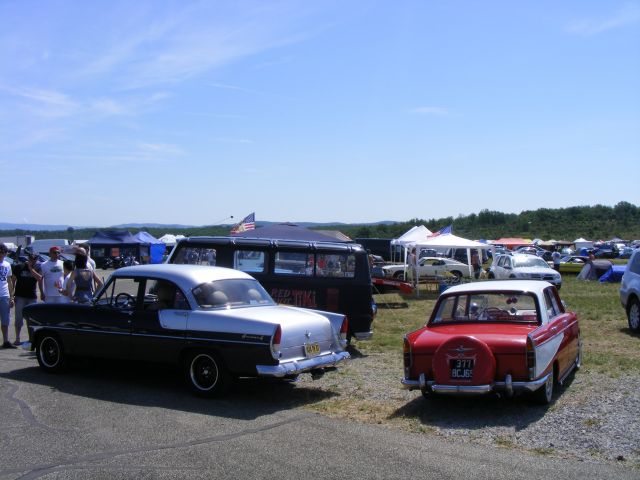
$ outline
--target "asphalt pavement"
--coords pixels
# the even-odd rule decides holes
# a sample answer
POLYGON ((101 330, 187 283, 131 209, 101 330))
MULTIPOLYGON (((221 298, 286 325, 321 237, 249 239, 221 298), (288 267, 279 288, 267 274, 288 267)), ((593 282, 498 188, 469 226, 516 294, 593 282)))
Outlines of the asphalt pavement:
POLYGON ((223 399, 203 399, 191 395, 184 386, 179 370, 155 365, 141 365, 87 360, 74 362, 67 373, 47 374, 39 369, 34 354, 23 350, 0 350, 0 394, 2 409, 0 436, 0 479, 173 478, 202 478, 231 479, 244 478, 321 479, 352 478, 375 479, 409 478, 532 479, 540 478, 569 479, 640 478, 640 472, 623 465, 561 459, 504 448, 489 448, 460 440, 445 439, 429 433, 410 433, 392 428, 335 420, 310 411, 306 407, 331 395, 320 388, 272 381, 243 380, 223 399), (303 389, 294 395, 291 389, 303 389))

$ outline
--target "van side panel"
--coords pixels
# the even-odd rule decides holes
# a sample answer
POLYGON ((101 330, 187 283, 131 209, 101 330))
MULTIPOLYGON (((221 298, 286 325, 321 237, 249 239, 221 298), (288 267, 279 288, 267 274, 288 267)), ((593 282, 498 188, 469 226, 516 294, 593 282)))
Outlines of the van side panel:
MULTIPOLYGON (((315 242, 256 239, 239 239, 232 237, 192 237, 178 242, 167 263, 186 263, 191 256, 185 252, 201 249, 215 249, 215 265, 235 269, 234 261, 236 252, 264 252, 264 271, 247 271, 259 281, 277 303, 346 314, 349 319, 349 335, 358 338, 369 338, 371 334, 371 326, 375 312, 375 306, 367 253, 360 245, 323 242, 315 242), (322 255, 346 255, 355 257, 355 267, 352 277, 333 277, 316 275, 317 269, 312 273, 295 275, 275 269, 275 256, 288 252, 293 253, 314 254, 314 265, 322 255)), ((191 255, 194 259, 201 256, 191 255)))

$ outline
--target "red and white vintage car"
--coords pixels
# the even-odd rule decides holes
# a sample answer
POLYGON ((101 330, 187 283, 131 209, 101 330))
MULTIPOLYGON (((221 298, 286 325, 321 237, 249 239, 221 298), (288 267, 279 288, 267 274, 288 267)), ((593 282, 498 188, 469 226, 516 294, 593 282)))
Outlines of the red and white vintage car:
POLYGON ((407 389, 420 389, 425 396, 432 394, 480 394, 499 392, 509 396, 521 392, 530 392, 543 404, 551 403, 555 384, 561 384, 574 369, 581 367, 581 344, 579 323, 575 313, 566 311, 557 290, 551 283, 541 281, 509 280, 479 282, 451 287, 440 296, 428 322, 424 327, 406 335, 404 339, 404 376, 402 383, 407 389))

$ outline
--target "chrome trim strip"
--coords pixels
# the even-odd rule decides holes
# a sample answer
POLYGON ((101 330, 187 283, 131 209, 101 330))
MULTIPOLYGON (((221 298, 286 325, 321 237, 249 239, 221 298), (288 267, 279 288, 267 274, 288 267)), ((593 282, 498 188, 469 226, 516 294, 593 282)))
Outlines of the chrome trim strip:
POLYGON ((289 361, 281 363, 277 365, 257 365, 256 368, 258 376, 277 377, 283 377, 287 375, 294 375, 305 372, 310 370, 328 367, 334 367, 338 364, 350 358, 349 352, 343 351, 342 352, 332 353, 307 359, 289 361))
POLYGON ((249 345, 265 346, 269 346, 271 342, 250 342, 237 340, 217 339, 212 338, 192 337, 179 337, 181 338, 185 338, 185 340, 194 341, 206 342, 229 343, 233 343, 249 345))
POLYGON ((145 334, 126 332, 118 332, 81 328, 73 328, 53 326, 36 326, 31 327, 34 332, 43 329, 71 331, 79 332, 79 334, 86 333, 94 333, 108 335, 129 335, 135 337, 143 337, 176 340, 185 340, 205 342, 229 343, 264 346, 268 346, 269 342, 249 342, 245 341, 196 337, 174 336, 165 335, 145 334))

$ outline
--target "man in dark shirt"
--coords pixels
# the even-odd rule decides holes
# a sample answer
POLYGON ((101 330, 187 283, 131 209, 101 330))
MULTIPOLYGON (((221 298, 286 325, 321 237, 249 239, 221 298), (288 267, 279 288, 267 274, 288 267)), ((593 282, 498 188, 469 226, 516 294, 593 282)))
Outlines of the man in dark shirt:
POLYGON ((20 345, 20 335, 23 324, 23 318, 22 309, 26 306, 37 302, 37 298, 36 287, 37 283, 42 277, 38 271, 37 258, 35 254, 30 254, 26 263, 17 263, 12 266, 12 274, 15 287, 15 334, 16 336, 14 345, 20 345))

